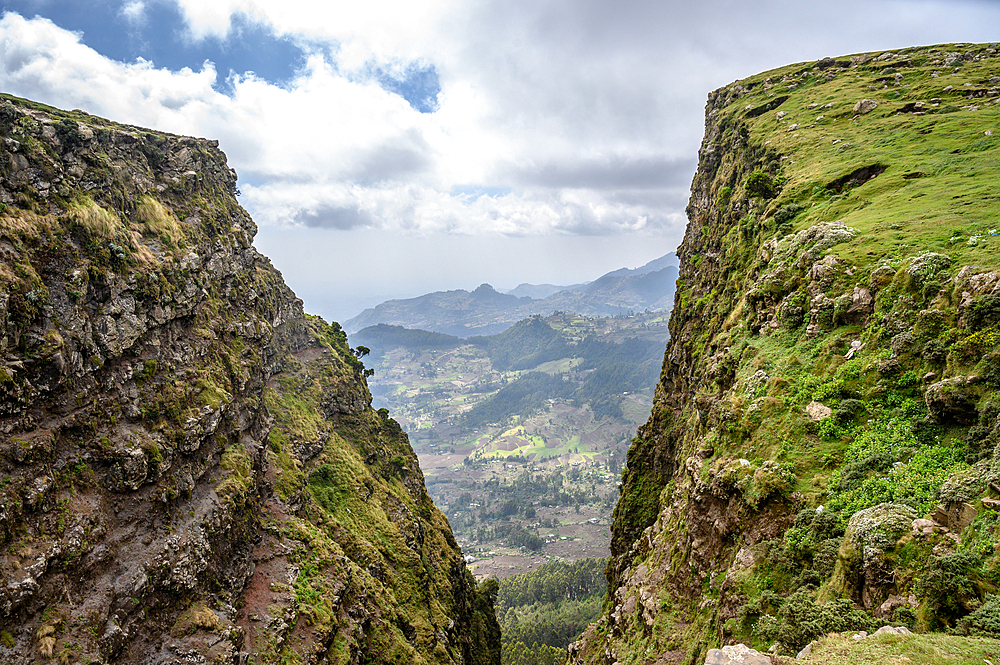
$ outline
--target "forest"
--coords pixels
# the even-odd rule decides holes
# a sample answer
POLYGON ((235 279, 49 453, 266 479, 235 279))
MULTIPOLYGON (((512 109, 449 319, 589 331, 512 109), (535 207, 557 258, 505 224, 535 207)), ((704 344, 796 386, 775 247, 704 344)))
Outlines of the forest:
POLYGON ((606 587, 604 572, 606 559, 589 558, 570 563, 553 561, 525 574, 512 576, 500 581, 495 607, 501 626, 502 664, 507 665, 556 665, 565 659, 566 649, 599 614, 606 587))

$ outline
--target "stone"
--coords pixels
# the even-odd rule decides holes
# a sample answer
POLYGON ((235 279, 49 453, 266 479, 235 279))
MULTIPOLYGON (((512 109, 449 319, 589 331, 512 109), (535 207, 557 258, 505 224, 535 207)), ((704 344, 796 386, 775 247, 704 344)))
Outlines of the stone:
POLYGON ((848 351, 845 355, 845 359, 852 359, 856 352, 864 348, 865 344, 859 340, 853 340, 848 351))
POLYGON ((857 102, 853 108, 853 112, 855 116, 867 114, 877 108, 878 104, 876 101, 866 98, 857 102))
POLYGON ((914 536, 929 535, 934 532, 935 527, 940 529, 941 525, 933 520, 923 518, 919 518, 912 521, 912 533, 914 536))
POLYGON ((1000 500, 988 497, 981 500, 981 504, 985 509, 996 511, 1000 511, 1000 500))
POLYGON ((899 626, 900 627, 892 626, 882 626, 872 635, 875 636, 886 634, 897 635, 912 635, 913 633, 905 627, 899 626))
POLYGON ((817 422, 832 415, 832 408, 828 407, 817 401, 812 401, 805 407, 805 411, 808 416, 813 422, 817 422))
POLYGON ((925 392, 924 399, 931 419, 943 423, 952 423, 960 425, 972 425, 978 420, 978 413, 975 402, 975 398, 970 392, 971 377, 959 376, 932 383, 925 392))
POLYGON ((723 646, 721 649, 713 649, 709 650, 705 661, 705 665, 774 665, 770 657, 746 646, 741 644, 723 646))
MULTIPOLYGON (((890 594, 889 598, 878 607, 875 611, 875 616, 880 618, 891 619, 895 610, 902 607, 906 607, 915 608, 916 605, 911 605, 910 598, 894 594, 890 594)), ((879 629, 874 635, 882 634, 889 631, 879 629)))
POLYGON ((947 505, 948 522, 947 525, 952 531, 960 532, 973 523, 977 513, 975 507, 968 503, 964 502, 954 502, 947 505))
POLYGON ((815 641, 812 641, 800 650, 796 656, 796 660, 800 660, 804 659, 809 658, 812 652, 815 641))

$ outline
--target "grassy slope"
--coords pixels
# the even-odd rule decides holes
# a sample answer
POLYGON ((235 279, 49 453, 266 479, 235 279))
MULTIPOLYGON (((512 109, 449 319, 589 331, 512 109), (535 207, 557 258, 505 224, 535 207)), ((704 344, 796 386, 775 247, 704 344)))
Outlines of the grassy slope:
POLYGON ((958 496, 976 503, 988 493, 989 464, 971 469, 968 463, 990 455, 996 438, 993 379, 964 390, 977 411, 964 422, 928 414, 923 393, 932 380, 969 375, 991 376, 996 322, 989 319, 977 332, 966 319, 977 296, 965 277, 998 268, 1000 214, 999 61, 988 47, 939 46, 785 67, 735 83, 711 95, 699 170, 695 178, 665 367, 651 418, 632 445, 613 532, 609 606, 576 658, 597 661, 609 650, 622 662, 646 662, 649 653, 694 663, 711 644, 753 640, 760 647, 782 639, 786 652, 802 639, 806 614, 823 626, 822 602, 842 597, 865 613, 842 615, 863 624, 890 594, 916 595, 920 607, 885 616, 926 631, 955 625, 997 586, 992 517, 984 510, 959 544, 938 535, 895 542, 898 532, 877 551, 878 571, 861 561, 844 529, 853 513, 887 500, 911 506, 919 517, 935 506, 948 475, 963 471, 970 482, 958 496), (810 253, 816 239, 795 234, 839 221, 857 234, 810 253), (836 416, 815 424, 803 410, 814 399, 834 409, 836 416), (916 271, 915 258, 929 251, 946 255, 936 271, 916 271), (841 187, 846 175, 877 165, 886 169, 871 180, 841 187), (859 288, 874 296, 871 310, 849 311, 859 288), (749 184, 755 170, 776 189, 763 197, 749 184), (879 103, 872 112, 855 115, 853 106, 864 97, 879 103), (844 357, 854 340, 866 344, 851 361, 844 357), (826 517, 814 517, 818 505, 826 504, 826 517))

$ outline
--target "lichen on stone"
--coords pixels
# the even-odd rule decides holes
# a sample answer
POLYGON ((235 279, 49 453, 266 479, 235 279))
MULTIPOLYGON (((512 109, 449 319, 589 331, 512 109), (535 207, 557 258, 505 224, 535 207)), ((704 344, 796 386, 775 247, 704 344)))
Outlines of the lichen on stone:
POLYGON ((888 502, 884 502, 870 508, 859 511, 850 518, 844 537, 861 550, 865 564, 870 562, 893 547, 897 540, 911 529, 913 520, 918 516, 910 506, 888 502))

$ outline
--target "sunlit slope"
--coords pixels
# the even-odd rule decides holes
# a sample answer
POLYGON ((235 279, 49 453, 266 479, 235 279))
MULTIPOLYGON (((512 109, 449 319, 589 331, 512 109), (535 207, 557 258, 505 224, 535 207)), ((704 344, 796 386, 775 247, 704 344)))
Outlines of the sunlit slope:
POLYGON ((631 445, 614 523, 606 613, 571 650, 574 662, 645 662, 655 654, 664 662, 696 662, 713 646, 742 641, 791 655, 820 633, 874 628, 890 621, 922 632, 948 629, 997 637, 1000 564, 995 545, 1000 399, 1000 234, 1000 66, 995 45, 945 45, 837 58, 790 66, 738 81, 709 95, 705 133, 690 201, 670 336, 651 415, 631 445))

